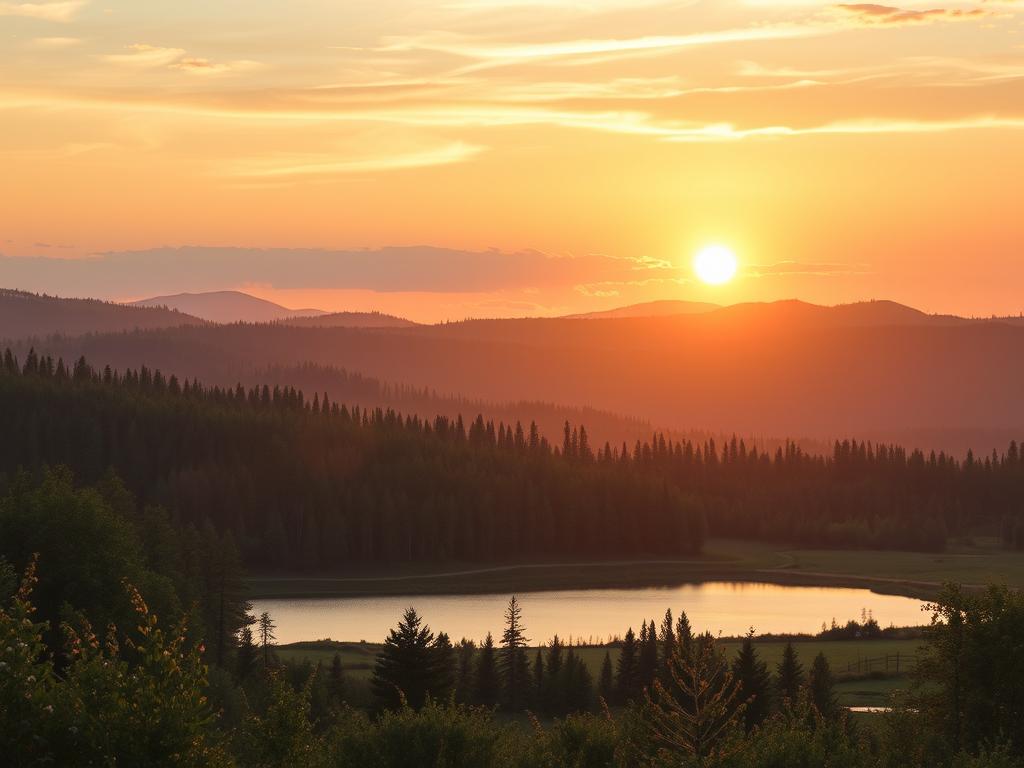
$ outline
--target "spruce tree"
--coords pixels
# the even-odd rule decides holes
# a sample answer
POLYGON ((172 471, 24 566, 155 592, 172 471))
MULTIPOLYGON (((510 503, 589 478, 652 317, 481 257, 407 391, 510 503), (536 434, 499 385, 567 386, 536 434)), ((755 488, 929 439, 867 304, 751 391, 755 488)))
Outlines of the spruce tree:
POLYGON ((505 705, 512 711, 519 711, 526 705, 530 683, 526 650, 528 640, 525 636, 520 606, 515 596, 512 596, 506 609, 506 624, 501 643, 502 649, 500 661, 500 667, 505 705))
POLYGON ((619 703, 626 703, 635 699, 639 691, 638 648, 636 638, 632 628, 629 628, 624 638, 618 661, 616 676, 616 690, 619 703))
POLYGON ((336 705, 340 705, 344 702, 346 690, 346 682, 343 668, 340 653, 336 652, 333 657, 328 680, 328 688, 331 700, 336 705))
POLYGON ((238 680, 244 680, 249 676, 255 667, 257 656, 257 651, 253 639, 253 634, 250 626, 244 626, 241 631, 236 658, 236 676, 238 680))
POLYGON ((499 690, 498 674, 496 664, 494 643, 492 635, 488 633, 478 655, 476 671, 476 703, 488 707, 492 707, 497 703, 499 690))
POLYGON ((269 668, 270 660, 270 647, 272 643, 276 638, 274 631, 276 627, 268 612, 263 611, 258 620, 258 633, 263 654, 264 665, 264 669, 269 668))
POLYGON ((808 681, 808 696, 811 703, 824 718, 832 719, 838 716, 839 709, 834 690, 834 682, 829 663, 823 653, 819 653, 815 658, 810 671, 808 681))
POLYGON ((739 695, 741 700, 746 702, 744 713, 744 725, 747 733, 763 723, 770 711, 771 680, 766 663, 760 659, 753 645, 753 630, 751 629, 744 638, 741 648, 732 665, 732 673, 739 686, 739 695))
POLYGON ((658 643, 657 630, 653 620, 648 624, 644 624, 641 632, 640 641, 638 667, 639 684, 644 688, 650 687, 657 675, 658 667, 658 643))
POLYGON ((660 654, 658 668, 658 676, 664 683, 671 679, 668 671, 668 665, 673 655, 676 651, 676 638, 671 610, 667 608, 660 627, 658 641, 660 654))
POLYGON ((455 649, 446 633, 440 631, 432 645, 432 678, 429 693, 435 700, 442 700, 447 699, 455 687, 456 659, 455 649))
POLYGON ((457 663, 456 684, 456 699, 463 703, 469 703, 473 701, 475 696, 474 685, 474 663, 477 649, 474 641, 463 638, 456 648, 457 663))
POLYGON ((797 702, 801 690, 804 684, 804 671, 791 642, 787 642, 782 659, 778 666, 777 688, 780 698, 791 707, 797 702))
POLYGON ((542 649, 538 648, 535 657, 533 668, 532 693, 532 698, 534 705, 538 707, 543 706, 544 700, 546 680, 543 655, 542 649))
POLYGON ((443 682, 439 675, 434 635, 412 607, 406 609, 397 627, 391 630, 377 659, 371 682, 372 690, 382 706, 392 709, 399 708, 403 700, 414 709, 421 708, 430 694, 444 695, 443 682))
POLYGON ((602 663, 599 681, 598 692, 607 705, 613 701, 614 689, 614 677, 612 663, 610 658, 610 654, 607 650, 602 663))
POLYGON ((685 658, 692 658, 694 637, 692 628, 687 615, 685 611, 681 611, 679 616, 676 621, 675 638, 679 653, 685 658))

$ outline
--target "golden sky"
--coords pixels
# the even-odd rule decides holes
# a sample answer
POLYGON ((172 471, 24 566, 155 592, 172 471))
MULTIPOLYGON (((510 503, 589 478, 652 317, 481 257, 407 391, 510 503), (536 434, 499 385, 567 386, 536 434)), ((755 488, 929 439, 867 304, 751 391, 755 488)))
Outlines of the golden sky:
POLYGON ((897 6, 788 0, 289 0, 73 0, 10 2, 0 11, 0 285, 72 295, 76 292, 121 299, 188 290, 239 288, 294 306, 391 311, 423 320, 480 316, 566 313, 665 298, 726 302, 797 297, 823 303, 887 297, 930 310, 971 314, 1018 313, 1024 302, 1024 1, 905 2, 897 6), (702 287, 689 270, 694 251, 711 241, 727 244, 740 256, 740 276, 724 287, 702 287))

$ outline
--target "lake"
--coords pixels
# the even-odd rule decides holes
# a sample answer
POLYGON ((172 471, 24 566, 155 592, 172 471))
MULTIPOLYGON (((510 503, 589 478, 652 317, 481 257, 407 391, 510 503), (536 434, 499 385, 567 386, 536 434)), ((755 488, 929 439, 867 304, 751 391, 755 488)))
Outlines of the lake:
MULTIPOLYGON (((696 633, 705 630, 725 636, 744 635, 752 626, 756 633, 817 633, 824 623, 860 620, 863 610, 869 611, 883 627, 928 624, 922 601, 905 597, 876 594, 866 589, 787 586, 748 582, 710 582, 657 588, 544 591, 518 594, 528 637, 535 643, 547 642, 553 635, 599 643, 653 618, 659 624, 667 608, 676 616, 684 609, 696 633)), ((405 607, 413 606, 434 631, 445 631, 456 641, 463 637, 480 640, 490 631, 498 640, 504 625, 503 614, 510 594, 475 594, 363 597, 262 599, 253 601, 255 613, 269 612, 277 626, 277 643, 322 639, 380 642, 397 623, 405 607)))

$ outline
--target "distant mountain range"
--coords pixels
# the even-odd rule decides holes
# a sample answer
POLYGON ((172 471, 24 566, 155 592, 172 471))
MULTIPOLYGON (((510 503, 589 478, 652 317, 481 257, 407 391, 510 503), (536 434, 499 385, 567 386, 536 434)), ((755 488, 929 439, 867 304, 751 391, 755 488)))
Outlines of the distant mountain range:
POLYGON ((41 336, 40 327, 65 334, 66 338, 21 343, 71 360, 81 353, 96 363, 120 367, 146 365, 216 384, 248 383, 270 371, 284 371, 280 380, 346 395, 352 385, 330 372, 341 369, 383 382, 400 382, 420 395, 374 394, 377 404, 390 403, 425 414, 465 407, 528 417, 540 413, 548 431, 584 414, 595 441, 627 439, 651 425, 680 433, 737 434, 825 441, 846 436, 895 441, 917 447, 986 453, 1024 435, 1024 401, 1019 392, 1024 376, 1024 320, 1018 317, 981 320, 929 314, 893 302, 877 301, 826 307, 795 301, 742 304, 693 313, 597 319, 549 318, 480 320, 422 326, 371 313, 375 327, 353 327, 351 317, 343 314, 260 324, 206 324, 178 313, 89 302, 90 308, 121 311, 116 328, 100 327, 98 314, 80 318, 77 339, 65 330, 72 302, 31 296, 50 309, 25 322, 15 306, 32 302, 19 294, 0 296, 0 317, 17 319, 21 326, 4 323, 0 337, 41 336), (445 393, 443 406, 432 393, 445 393), (135 333, 108 333, 135 328, 135 333))
POLYGON ((216 292, 186 293, 155 297, 132 302, 131 306, 156 307, 164 307, 177 310, 215 323, 247 322, 258 323, 305 317, 313 317, 329 314, 323 310, 315 309, 291 309, 267 300, 261 299, 239 291, 214 291, 216 292))
POLYGON ((711 303, 674 300, 664 300, 637 304, 601 311, 570 315, 565 319, 609 319, 635 317, 654 317, 687 314, 698 314, 720 309, 721 305, 711 303))
POLYGON ((60 298, 0 288, 0 339, 20 339, 56 335, 78 335, 82 333, 117 333, 126 331, 173 327, 192 324, 203 324, 203 320, 181 312, 165 308, 132 307, 93 299, 78 299, 60 298))
POLYGON ((338 327, 369 328, 406 328, 413 327, 419 324, 406 319, 377 312, 338 312, 309 317, 297 317, 279 321, 284 324, 297 327, 317 328, 338 327))

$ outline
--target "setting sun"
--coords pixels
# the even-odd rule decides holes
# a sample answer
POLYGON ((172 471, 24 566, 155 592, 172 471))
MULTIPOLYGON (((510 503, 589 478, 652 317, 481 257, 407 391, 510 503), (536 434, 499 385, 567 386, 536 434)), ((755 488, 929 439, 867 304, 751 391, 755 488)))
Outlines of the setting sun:
POLYGON ((737 258, 733 251, 723 245, 710 245, 699 251, 694 260, 694 271, 702 282, 711 285, 720 285, 729 281, 735 276, 738 266, 737 258))

